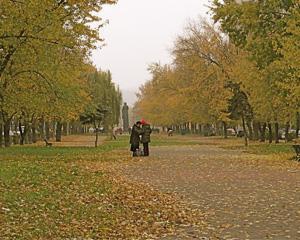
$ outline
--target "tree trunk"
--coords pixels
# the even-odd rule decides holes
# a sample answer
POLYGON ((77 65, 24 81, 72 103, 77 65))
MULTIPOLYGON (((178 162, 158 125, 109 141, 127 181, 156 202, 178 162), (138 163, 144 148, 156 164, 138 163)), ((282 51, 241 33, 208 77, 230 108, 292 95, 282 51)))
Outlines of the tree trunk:
POLYGON ((22 123, 20 118, 19 122, 19 126, 20 138, 20 145, 24 145, 25 139, 25 128, 23 131, 22 127, 22 123))
POLYGON ((71 125, 71 130, 72 128, 71 133, 71 134, 75 135, 76 133, 76 128, 74 120, 71 125))
POLYGON ((3 125, 4 124, 0 123, 0 148, 2 148, 3 144, 3 125))
POLYGON ((262 134, 262 127, 261 122, 257 122, 257 124, 259 135, 258 140, 260 140, 261 142, 262 134))
POLYGON ((272 125, 271 123, 268 123, 269 135, 269 143, 271 144, 273 141, 272 125))
POLYGON ((10 126, 11 120, 8 120, 4 122, 4 143, 5 147, 9 147, 11 143, 10 140, 10 126))
POLYGON ((249 132, 249 139, 251 140, 255 139, 253 137, 253 131, 252 122, 251 121, 247 121, 247 124, 246 122, 249 132))
POLYGON ((195 126, 193 122, 190 123, 191 129, 191 133, 194 134, 195 134, 195 127, 193 126, 195 126))
POLYGON ((299 138, 300 124, 300 112, 297 112, 296 117, 296 138, 299 138))
POLYGON ((95 146, 97 149, 98 145, 98 137, 99 129, 97 128, 95 128, 96 130, 95 129, 96 133, 95 146))
POLYGON ((24 145, 26 143, 27 145, 28 141, 28 137, 29 125, 26 119, 26 117, 24 113, 21 118, 20 116, 19 123, 20 139, 20 145, 24 145), (24 128, 22 128, 22 118, 23 120, 24 128))
POLYGON ((75 121, 73 121, 71 125, 72 130, 71 134, 75 135, 78 134, 78 129, 75 121))
POLYGON ((223 129, 224 133, 223 131, 224 135, 224 138, 227 139, 228 138, 227 131, 227 124, 224 120, 222 123, 223 123, 223 129))
POLYGON ((36 143, 37 141, 36 132, 36 128, 37 122, 35 116, 34 118, 34 114, 31 119, 30 128, 30 139, 31 143, 36 143))
POLYGON ((203 134, 202 129, 203 129, 201 124, 198 124, 198 134, 201 135, 203 134))
POLYGON ((263 123, 263 126, 260 126, 260 142, 265 142, 265 141, 266 137, 265 139, 266 128, 267 124, 265 123, 263 123))
POLYGON ((289 131, 290 127, 290 123, 288 121, 285 126, 285 142, 288 142, 290 140, 289 131))
POLYGON ((18 129, 18 123, 16 119, 12 118, 11 125, 11 129, 14 133, 11 139, 12 140, 12 144, 15 145, 19 144, 19 138, 17 133, 18 129))
POLYGON ((245 144, 246 148, 248 145, 248 140, 247 131, 246 127, 245 120, 244 116, 242 116, 242 122, 244 134, 245 144))
POLYGON ((275 142, 276 144, 279 143, 279 123, 277 122, 275 122, 275 142))
POLYGON ((67 136, 68 134, 68 124, 69 123, 65 122, 63 124, 63 136, 67 136))
POLYGON ((51 138, 55 138, 56 134, 56 121, 52 121, 50 127, 50 136, 51 138))
POLYGON ((32 144, 32 124, 27 122, 27 125, 26 123, 25 128, 27 128, 26 132, 27 132, 26 136, 25 137, 25 143, 27 144, 29 144, 27 143, 32 144))
POLYGON ((36 127, 36 123, 32 123, 32 143, 36 143, 37 142, 36 127))
POLYGON ((260 124, 258 122, 254 121, 253 124, 253 136, 254 140, 258 140, 259 138, 259 131, 260 125, 259 127, 260 124))
POLYGON ((48 120, 46 123, 45 121, 45 137, 48 141, 50 138, 50 128, 48 120))
POLYGON ((45 137, 44 126, 44 120, 42 119, 40 119, 38 123, 39 135, 39 137, 42 141, 45 137))
POLYGON ((62 125, 60 121, 58 121, 56 125, 56 142, 61 142, 62 132, 62 125))

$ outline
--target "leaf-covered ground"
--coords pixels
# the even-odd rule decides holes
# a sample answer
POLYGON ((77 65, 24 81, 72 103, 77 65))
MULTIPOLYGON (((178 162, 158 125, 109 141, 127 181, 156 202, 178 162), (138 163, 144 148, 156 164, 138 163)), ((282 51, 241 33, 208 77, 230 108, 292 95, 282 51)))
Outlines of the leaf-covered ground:
POLYGON ((173 194, 164 194, 148 186, 134 183, 124 179, 113 169, 118 163, 132 161, 129 153, 124 150, 120 153, 114 150, 128 146, 128 137, 123 137, 119 141, 109 142, 98 148, 75 147, 66 147, 68 143, 60 145, 64 147, 53 147, 49 148, 37 146, 15 147, 7 149, 0 149, 0 239, 7 240, 15 239, 19 240, 47 239, 155 239, 167 235, 184 226, 194 226, 195 222, 205 224, 202 220, 203 216, 197 209, 191 209, 173 194))
MULTIPOLYGON (((272 147, 265 145, 252 147, 246 150, 252 152, 254 148, 258 154, 243 153, 245 149, 240 146, 238 150, 230 150, 217 147, 227 145, 227 147, 236 145, 234 140, 225 141, 216 139, 214 147, 212 139, 198 139, 200 145, 185 146, 152 147, 151 158, 144 158, 139 161, 127 163, 120 166, 120 171, 133 181, 147 183, 164 192, 175 192, 196 209, 200 210, 205 216, 205 221, 208 225, 199 232, 188 230, 170 239, 251 239, 255 240, 262 239, 300 239, 300 230, 299 226, 300 218, 300 164, 295 161, 291 160, 293 154, 291 146, 284 147, 285 151, 264 151, 272 147)), ((272 148, 279 149, 283 146, 272 148)))
POLYGON ((0 149, 0 240, 55 239, 178 239, 300 239, 299 225, 300 219, 300 170, 299 163, 289 160, 294 154, 289 146, 271 147, 267 145, 259 145, 244 149, 241 140, 231 139, 226 141, 215 138, 204 138, 183 136, 170 138, 158 136, 154 136, 151 148, 151 156, 147 158, 131 158, 128 148, 128 136, 123 136, 117 141, 106 142, 98 148, 76 147, 69 146, 87 146, 87 142, 93 143, 93 138, 76 137, 50 148, 38 146, 14 147, 7 149, 0 149))

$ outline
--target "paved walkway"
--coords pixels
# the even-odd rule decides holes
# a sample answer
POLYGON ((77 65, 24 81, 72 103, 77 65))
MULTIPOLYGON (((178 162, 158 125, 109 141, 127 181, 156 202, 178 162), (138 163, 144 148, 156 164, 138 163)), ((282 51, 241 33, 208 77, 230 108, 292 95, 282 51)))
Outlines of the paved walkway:
POLYGON ((199 209, 206 215, 207 227, 198 233, 191 229, 170 239, 251 239, 255 240, 264 239, 274 239, 278 240, 291 239, 300 239, 300 164, 296 163, 279 164, 272 166, 269 161, 267 165, 263 156, 245 154, 239 151, 226 150, 210 145, 203 145, 199 146, 184 146, 158 147, 152 148, 151 157, 136 159, 121 166, 122 173, 131 180, 149 184, 165 192, 169 191, 178 193, 189 204, 199 209))

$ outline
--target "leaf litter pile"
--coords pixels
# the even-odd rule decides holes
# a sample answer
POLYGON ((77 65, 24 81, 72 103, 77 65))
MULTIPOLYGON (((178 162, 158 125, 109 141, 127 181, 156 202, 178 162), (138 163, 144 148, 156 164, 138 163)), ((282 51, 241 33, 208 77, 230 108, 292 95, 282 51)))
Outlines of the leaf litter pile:
MULTIPOLYGON (((171 194, 164 194, 157 191, 148 186, 129 182, 112 171, 107 171, 107 167, 101 167, 102 163, 93 161, 62 159, 47 157, 43 160, 25 156, 19 158, 12 155, 11 159, 0 160, 0 235, 2 240, 21 239, 160 239, 164 236, 171 235, 181 228, 192 227, 199 229, 197 225, 205 225, 202 214, 197 210, 191 209, 183 204, 180 199, 171 194)), ((111 159, 113 153, 109 153, 111 159)), ((110 165, 107 161, 105 165, 110 165)))
POLYGON ((176 196, 172 195, 163 194, 145 185, 141 189, 141 185, 137 185, 123 180, 118 177, 113 180, 118 187, 113 195, 116 205, 113 207, 117 207, 120 203, 123 210, 123 215, 119 217, 117 222, 118 230, 111 233, 111 237, 117 239, 161 239, 161 237, 174 234, 180 229, 185 230, 187 227, 192 228, 200 227, 200 224, 205 225, 202 214, 198 210, 189 208, 180 201, 176 196))

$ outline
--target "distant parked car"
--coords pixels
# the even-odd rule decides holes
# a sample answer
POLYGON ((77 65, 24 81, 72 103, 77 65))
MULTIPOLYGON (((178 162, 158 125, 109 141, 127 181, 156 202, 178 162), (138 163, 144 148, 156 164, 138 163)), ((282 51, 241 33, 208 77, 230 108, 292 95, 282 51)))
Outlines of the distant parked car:
MULTIPOLYGON (((295 138, 296 134, 297 131, 294 129, 290 129, 288 133, 289 133, 289 138, 291 139, 295 138)), ((285 130, 281 135, 281 139, 286 139, 286 137, 285 134, 286 136, 285 132, 285 130)))
POLYGON ((236 131, 232 128, 228 128, 227 131, 227 135, 230 136, 236 136, 236 131))
MULTIPOLYGON (((89 128, 89 133, 95 133, 96 131, 96 129, 92 127, 89 128)), ((104 129, 105 128, 101 127, 99 129, 98 127, 98 132, 103 133, 104 133, 104 129)))
POLYGON ((19 136, 20 135, 20 131, 14 131, 10 130, 9 133, 10 136, 19 136))
POLYGON ((282 137, 285 137, 285 129, 279 129, 278 132, 279 139, 285 139, 282 137))
POLYGON ((245 135, 243 130, 238 130, 236 136, 239 137, 244 137, 244 135, 245 135))

